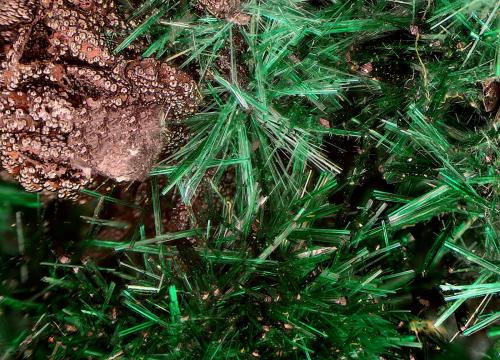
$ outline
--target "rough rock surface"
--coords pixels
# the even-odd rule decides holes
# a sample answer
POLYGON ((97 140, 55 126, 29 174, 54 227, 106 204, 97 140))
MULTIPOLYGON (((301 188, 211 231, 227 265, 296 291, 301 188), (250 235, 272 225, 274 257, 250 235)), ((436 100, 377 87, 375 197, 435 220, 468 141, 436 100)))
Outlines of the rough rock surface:
POLYGON ((219 18, 225 19, 231 22, 241 25, 245 25, 250 21, 250 17, 246 14, 244 14, 241 10, 242 5, 240 0, 198 0, 197 3, 199 7, 205 10, 213 15, 219 18))
POLYGON ((188 75, 163 63, 151 59, 139 60, 114 55, 109 49, 110 35, 108 29, 123 29, 124 25, 115 11, 113 1, 97 0, 0 0, 0 44, 2 52, 0 58, 0 159, 4 168, 10 173, 29 191, 53 190, 63 197, 72 197, 79 188, 89 183, 95 173, 121 181, 143 180, 164 147, 164 138, 169 140, 168 148, 175 148, 175 143, 184 143, 188 134, 176 124, 171 134, 159 124, 174 124, 195 111, 200 100, 195 83, 188 75))

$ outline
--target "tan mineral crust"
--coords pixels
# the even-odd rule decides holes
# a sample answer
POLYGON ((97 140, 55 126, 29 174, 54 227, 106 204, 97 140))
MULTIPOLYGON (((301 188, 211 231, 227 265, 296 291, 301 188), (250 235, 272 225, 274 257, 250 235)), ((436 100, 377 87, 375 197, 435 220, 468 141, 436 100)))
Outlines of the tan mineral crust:
POLYGON ((114 55, 109 49, 109 29, 124 30, 125 26, 115 10, 114 2, 102 0, 0 0, 0 158, 2 166, 29 191, 47 190, 57 192, 60 197, 74 197, 78 189, 88 184, 94 175, 103 175, 119 181, 143 180, 165 147, 171 148, 186 141, 187 133, 176 124, 196 111, 201 99, 196 84, 189 75, 162 62, 150 59, 140 60, 138 56, 114 55), (162 128, 161 123, 166 123, 168 127, 162 128))

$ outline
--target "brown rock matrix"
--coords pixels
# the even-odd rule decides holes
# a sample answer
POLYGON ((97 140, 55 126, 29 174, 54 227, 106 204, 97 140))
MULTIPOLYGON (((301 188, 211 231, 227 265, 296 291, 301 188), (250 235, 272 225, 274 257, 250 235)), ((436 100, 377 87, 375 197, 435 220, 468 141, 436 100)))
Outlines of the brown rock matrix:
POLYGON ((239 25, 245 25, 250 21, 250 17, 246 14, 244 14, 241 10, 242 5, 240 0, 198 0, 197 2, 199 7, 205 10, 210 13, 214 16, 219 18, 224 19, 239 25))
POLYGON ((17 179, 29 191, 47 190, 57 192, 60 197, 73 197, 78 189, 90 182, 93 175, 103 175, 119 181, 143 180, 164 148, 172 149, 186 141, 187 134, 182 127, 173 124, 195 112, 200 100, 195 82, 187 74, 153 59, 140 60, 114 55, 109 49, 111 38, 110 29, 123 30, 125 26, 116 13, 113 1, 95 0, 0 0, 0 44, 2 51, 0 69, 0 158, 3 167, 17 179), (172 131, 161 127, 161 123, 172 124, 172 131))

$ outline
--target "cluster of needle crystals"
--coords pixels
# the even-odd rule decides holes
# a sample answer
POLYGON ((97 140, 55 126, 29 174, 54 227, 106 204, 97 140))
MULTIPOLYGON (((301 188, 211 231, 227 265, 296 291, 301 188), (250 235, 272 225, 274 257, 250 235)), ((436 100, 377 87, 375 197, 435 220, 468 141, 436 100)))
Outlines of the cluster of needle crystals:
POLYGON ((196 111, 201 99, 195 83, 187 74, 156 60, 131 58, 114 55, 109 49, 109 39, 106 29, 124 29, 125 25, 118 16, 113 1, 99 0, 1 0, 0 5, 0 44, 2 52, 0 60, 0 156, 2 167, 14 176, 29 191, 56 191, 60 197, 74 197, 78 189, 88 184, 94 175, 103 175, 119 181, 143 180, 165 147, 165 137, 172 143, 167 146, 174 149, 176 142, 184 143, 188 135, 176 126, 173 134, 168 134, 168 125, 176 123, 196 111))

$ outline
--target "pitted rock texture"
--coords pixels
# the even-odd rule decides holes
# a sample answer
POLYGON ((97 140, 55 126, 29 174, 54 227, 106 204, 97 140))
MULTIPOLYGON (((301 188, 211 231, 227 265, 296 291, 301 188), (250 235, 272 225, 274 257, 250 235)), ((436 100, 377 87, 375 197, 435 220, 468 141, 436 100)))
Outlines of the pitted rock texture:
POLYGON ((57 192, 60 197, 73 197, 78 189, 91 181, 93 175, 99 174, 121 181, 143 180, 164 148, 172 149, 185 143, 188 135, 184 128, 177 125, 179 121, 196 111, 200 98, 195 82, 186 74, 161 62, 152 59, 140 60, 115 55, 109 50, 110 42, 109 29, 123 30, 125 26, 116 13, 113 1, 96 0, 0 0, 0 43, 2 51, 0 71, 0 158, 3 167, 17 179, 29 191, 47 190, 57 192))

